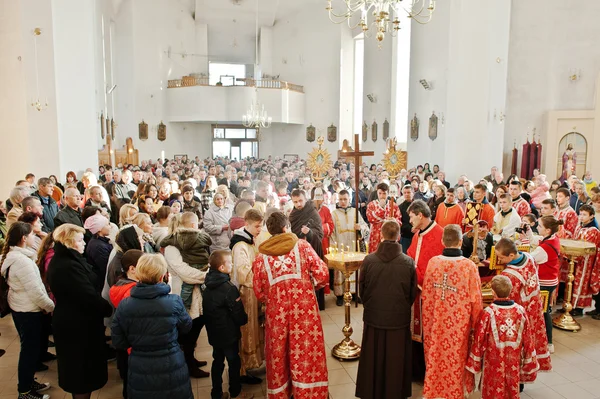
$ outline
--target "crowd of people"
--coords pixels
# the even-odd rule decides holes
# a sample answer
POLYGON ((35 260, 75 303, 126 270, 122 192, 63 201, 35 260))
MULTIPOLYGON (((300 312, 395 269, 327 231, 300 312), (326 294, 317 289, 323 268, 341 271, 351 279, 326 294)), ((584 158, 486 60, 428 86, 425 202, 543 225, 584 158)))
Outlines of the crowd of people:
MULTIPOLYGON (((49 383, 37 382, 35 372, 47 369, 45 362, 57 359, 60 387, 77 399, 89 398, 108 381, 107 361, 115 359, 123 381, 123 398, 193 398, 190 378, 212 378, 212 398, 252 398, 242 387, 263 382, 257 375, 265 366, 269 398, 328 397, 326 356, 319 310, 325 309, 324 295, 335 294, 337 306, 343 306, 344 275, 328 269, 323 256, 332 251, 368 252, 361 271, 350 278, 351 295, 364 304, 364 330, 356 393, 361 398, 411 397, 411 380, 424 381, 424 396, 458 398, 474 389, 473 375, 483 371, 483 398, 495 398, 499 390, 518 394, 520 384, 534 381, 537 372, 551 370, 552 337, 551 306, 543 310, 539 292, 547 290, 553 299, 566 279, 567 262, 560 256, 560 237, 600 243, 597 215, 600 211, 600 190, 590 174, 551 182, 536 170, 530 181, 503 175, 496 167, 480 181, 462 175, 452 185, 437 165, 425 164, 391 177, 381 164, 362 165, 356 177, 353 165, 340 160, 325 175, 316 179, 303 159, 196 159, 142 161, 140 165, 100 166, 97 174, 90 168, 79 177, 70 171, 63 183, 53 175, 38 179, 32 173, 17 182, 0 209, 1 274, 6 286, 0 296, 9 305, 21 342, 18 376, 19 399, 48 398, 49 383), (195 348, 203 326, 214 351, 210 372, 202 369, 208 361, 195 359, 195 348), (494 245, 498 262, 506 266, 501 275, 493 278, 482 271, 494 245), (481 279, 488 279, 497 299, 483 311, 481 279), (508 319, 520 327, 495 339, 490 332, 508 319), (506 342, 521 349, 500 365, 506 342), (506 385, 491 373, 489 365, 506 368, 506 385), (229 389, 223 393, 225 360, 229 367, 229 389), (532 253, 519 252, 515 243, 532 244, 532 253), (48 351, 48 345, 56 345, 56 356, 48 351)), ((590 266, 576 269, 573 292, 573 315, 582 315, 600 292, 600 262, 593 256, 577 260, 590 266)), ((587 312, 600 320, 600 311, 587 312)))

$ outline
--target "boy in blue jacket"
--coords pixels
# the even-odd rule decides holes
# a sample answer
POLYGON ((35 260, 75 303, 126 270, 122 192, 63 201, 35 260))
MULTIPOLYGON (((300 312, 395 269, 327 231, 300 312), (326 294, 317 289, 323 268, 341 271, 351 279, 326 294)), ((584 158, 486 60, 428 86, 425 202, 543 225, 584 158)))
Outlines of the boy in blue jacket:
POLYGON ((240 371, 241 363, 239 353, 239 341, 241 337, 240 327, 246 324, 248 319, 237 288, 230 280, 230 274, 232 270, 232 259, 231 252, 226 250, 217 250, 210 255, 209 262, 210 268, 203 285, 203 310, 209 342, 213 348, 213 361, 211 369, 212 386, 211 397, 215 399, 229 398, 222 391, 222 376, 224 369, 224 362, 226 358, 229 368, 229 394, 231 398, 249 399, 255 396, 241 392, 240 371))

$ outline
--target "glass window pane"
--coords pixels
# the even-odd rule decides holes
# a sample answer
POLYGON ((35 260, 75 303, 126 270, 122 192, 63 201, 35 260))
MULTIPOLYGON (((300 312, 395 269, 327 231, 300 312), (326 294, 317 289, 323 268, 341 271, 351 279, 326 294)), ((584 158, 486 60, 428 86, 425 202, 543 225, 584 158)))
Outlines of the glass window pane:
POLYGON ((241 155, 242 159, 253 156, 253 147, 252 142, 248 141, 245 141, 241 143, 241 155))
POLYGON ((246 138, 256 138, 256 129, 246 129, 246 138))
POLYGON ((258 142, 254 141, 256 142, 253 142, 253 152, 252 156, 256 158, 258 158, 258 142))
POLYGON ((238 146, 234 146, 236 147, 231 147, 231 155, 230 159, 233 159, 240 160, 240 147, 238 146))
POLYGON ((229 128, 225 129, 225 138, 230 139, 234 139, 245 138, 245 129, 232 129, 229 128))
POLYGON ((223 128, 215 128, 214 131, 214 138, 225 138, 225 129, 223 128))
POLYGON ((237 78, 242 79, 246 77, 246 66, 243 64, 236 64, 214 63, 209 63, 209 84, 213 86, 220 82, 225 86, 228 85, 234 85, 237 78), (226 78, 227 82, 223 81, 223 76, 228 76, 233 78, 226 78))
POLYGON ((230 149, 231 145, 229 141, 213 141, 213 157, 229 157, 230 153, 230 149))

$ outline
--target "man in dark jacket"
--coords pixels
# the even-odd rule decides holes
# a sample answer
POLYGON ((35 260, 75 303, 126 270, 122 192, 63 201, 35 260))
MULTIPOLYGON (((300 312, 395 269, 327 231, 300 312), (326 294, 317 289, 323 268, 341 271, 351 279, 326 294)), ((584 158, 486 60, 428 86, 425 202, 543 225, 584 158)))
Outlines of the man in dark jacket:
POLYGON ((410 217, 408 213, 408 209, 413 201, 414 195, 414 191, 412 185, 405 185, 402 189, 402 193, 404 200, 399 206, 399 209, 401 213, 401 236, 400 241, 402 248, 403 252, 407 252, 412 240, 414 234, 412 231, 412 226, 410 223, 410 217))
POLYGON ((219 398, 223 397, 222 386, 222 376, 224 369, 224 362, 226 357, 229 369, 229 393, 232 398, 252 398, 253 395, 241 394, 240 370, 241 364, 239 353, 239 341, 241 337, 240 327, 248 322, 248 318, 243 306, 238 289, 230 280, 230 274, 233 268, 231 251, 217 250, 212 253, 209 259, 210 269, 206 277, 203 287, 203 309, 209 342, 213 347, 213 361, 211 369, 212 387, 211 398, 219 398))
POLYGON ((361 355, 358 370, 356 390, 356 396, 362 398, 411 398, 412 364, 412 347, 410 327, 411 315, 411 308, 417 293, 417 278, 414 261, 403 253, 398 242, 400 226, 394 219, 384 223, 382 227, 382 241, 376 252, 365 257, 360 272, 360 293, 364 306, 363 320, 364 326, 361 355))
POLYGON ((42 224, 42 231, 48 233, 54 230, 54 219, 59 211, 58 205, 52 197, 54 189, 54 185, 50 179, 45 177, 38 180, 38 191, 31 195, 38 197, 43 207, 42 224))
POLYGON ((68 223, 83 227, 83 223, 80 212, 79 207, 82 197, 77 189, 73 188, 68 188, 65 192, 65 197, 66 207, 62 210, 58 212, 54 219, 54 228, 59 227, 60 225, 68 223))

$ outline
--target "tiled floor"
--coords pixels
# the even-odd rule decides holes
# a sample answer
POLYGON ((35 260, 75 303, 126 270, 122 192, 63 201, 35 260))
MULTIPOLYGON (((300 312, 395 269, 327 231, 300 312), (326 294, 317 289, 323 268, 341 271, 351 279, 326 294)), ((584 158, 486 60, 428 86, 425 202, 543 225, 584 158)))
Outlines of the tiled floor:
MULTIPOLYGON (((579 399, 587 399, 600 398, 600 322, 587 317, 578 318, 583 328, 579 333, 569 333, 554 329, 554 340, 556 351, 552 358, 554 370, 550 373, 541 373, 534 384, 527 386, 521 398, 548 399, 560 398, 579 399)), ((330 356, 331 347, 343 338, 341 331, 344 321, 343 307, 336 307, 333 296, 328 296, 327 301, 327 309, 321 313, 328 355, 330 394, 333 399, 345 399, 354 397, 355 384, 358 362, 339 362, 330 356)), ((0 347, 8 351, 0 360, 0 399, 13 399, 17 397, 17 377, 16 368, 19 352, 19 341, 10 316, 0 320, 0 347)), ((109 366, 109 382, 104 388, 92 395, 92 399, 121 399, 121 383, 114 361, 109 366)), ((51 362, 49 371, 37 375, 39 381, 49 382, 54 386, 49 392, 52 399, 71 398, 58 387, 56 364, 51 362)), ((209 379, 191 379, 195 398, 209 399, 211 382, 209 379)), ((352 306, 353 338, 360 344, 362 333, 362 307, 356 308, 352 306)), ((211 362, 211 349, 203 329, 197 349, 196 358, 211 362)), ((248 390, 254 393, 257 399, 266 397, 264 381, 261 386, 253 386, 248 390)), ((421 398, 422 386, 413 383, 413 398, 421 398)), ((468 399, 479 398, 479 394, 475 393, 468 399)))

